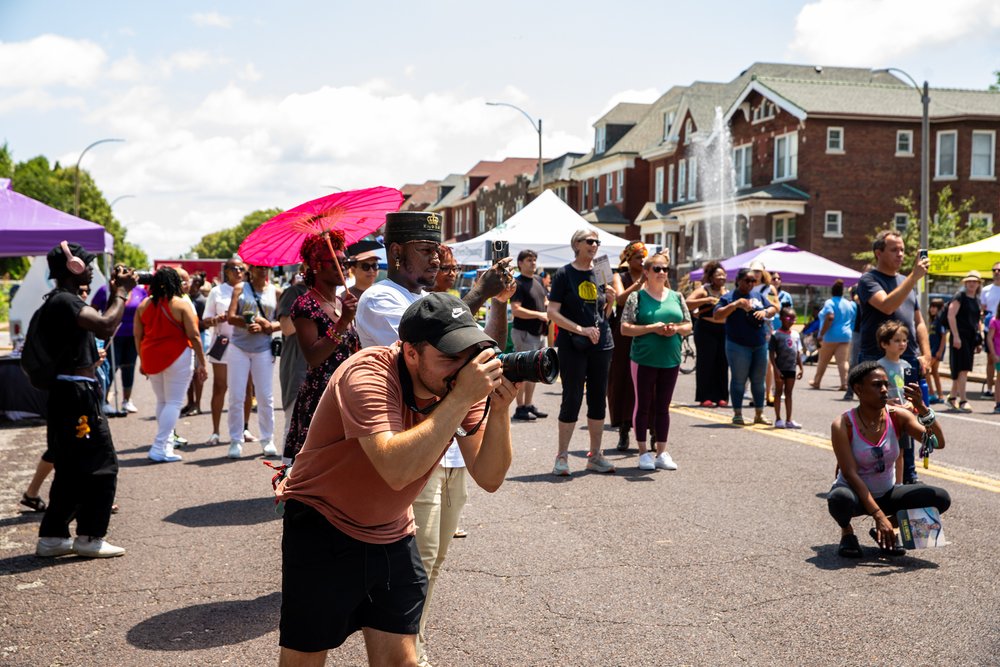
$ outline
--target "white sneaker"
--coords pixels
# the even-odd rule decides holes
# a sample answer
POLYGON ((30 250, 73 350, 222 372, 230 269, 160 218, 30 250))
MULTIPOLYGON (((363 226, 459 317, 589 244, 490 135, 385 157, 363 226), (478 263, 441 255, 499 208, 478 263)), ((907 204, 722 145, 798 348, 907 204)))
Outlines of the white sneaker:
POLYGON ((172 446, 163 449, 151 448, 148 454, 149 459, 155 462, 175 462, 183 460, 181 456, 173 452, 172 446))
POLYGON ((46 537, 42 537, 38 539, 36 547, 36 555, 40 557, 53 557, 70 554, 74 553, 72 538, 46 537))
POLYGON ((278 454, 277 450, 275 446, 270 440, 266 442, 262 442, 262 449, 264 457, 276 457, 278 454))
POLYGON ((231 444, 227 453, 227 457, 231 459, 237 459, 241 458, 242 454, 242 444, 238 442, 231 444))
POLYGON ((649 451, 640 455, 638 463, 638 468, 641 470, 650 471, 655 470, 656 467, 654 461, 654 457, 649 451))
POLYGON ((787 427, 785 421, 781 419, 777 419, 774 423, 774 428, 779 429, 783 429, 787 427))
POLYGON ((790 429, 801 429, 802 425, 799 423, 792 420, 788 420, 785 424, 785 428, 790 429))
POLYGON ((104 414, 108 415, 112 415, 117 414, 115 408, 111 404, 106 402, 103 407, 104 414))
POLYGON ((669 453, 664 452, 655 456, 655 467, 659 469, 668 470, 677 470, 678 466, 673 460, 669 453))
POLYGON ((126 549, 111 544, 102 538, 97 538, 85 536, 78 536, 73 543, 73 550, 78 556, 93 558, 107 558, 121 556, 125 554, 126 549))
POLYGON ((244 441, 249 442, 256 442, 257 438, 247 429, 243 432, 244 441))
POLYGON ((187 439, 180 436, 174 430, 170 437, 171 442, 176 446, 182 447, 190 443, 187 439))
POLYGON ((213 433, 210 437, 206 443, 207 445, 212 446, 218 445, 220 441, 220 437, 218 433, 213 433))
POLYGON ((123 411, 130 413, 137 413, 138 409, 137 408, 131 399, 124 401, 122 407, 123 411))

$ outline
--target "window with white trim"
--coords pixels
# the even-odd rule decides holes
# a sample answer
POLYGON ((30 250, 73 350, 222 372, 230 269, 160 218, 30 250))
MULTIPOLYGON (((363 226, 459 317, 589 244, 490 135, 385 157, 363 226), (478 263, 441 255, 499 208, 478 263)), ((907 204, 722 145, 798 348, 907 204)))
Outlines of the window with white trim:
POLYGON ((674 195, 675 165, 674 164, 670 164, 668 168, 667 193, 667 203, 671 204, 675 202, 674 195))
POLYGON ((605 174, 606 185, 606 192, 605 201, 609 202, 613 200, 613 181, 612 174, 605 174))
POLYGON ((623 201, 624 195, 624 169, 620 169, 617 173, 617 201, 623 201))
POLYGON ((842 237, 842 211, 826 211, 824 217, 824 237, 842 237))
POLYGON ((957 139, 957 131, 952 130, 950 131, 939 131, 936 138, 937 142, 936 159, 935 177, 940 178, 953 178, 957 177, 956 161, 957 139))
POLYGON ((989 212, 976 212, 969 214, 969 223, 980 220, 988 224, 990 228, 992 228, 993 218, 993 214, 989 212))
POLYGON ((687 165, 686 160, 680 160, 678 164, 677 201, 682 202, 687 199, 686 193, 687 183, 687 165))
POLYGON ((595 128, 595 153, 599 154, 605 152, 606 140, 606 128, 604 125, 595 128))
POLYGON ((697 200, 698 198, 697 190, 698 180, 697 159, 694 157, 690 157, 688 165, 689 180, 688 191, 688 198, 691 200, 697 200))
POLYGON ((843 127, 827 127, 826 148, 826 152, 829 154, 840 154, 844 153, 844 132, 843 127))
POLYGON ((663 139, 667 141, 670 137, 675 118, 675 111, 671 111, 664 114, 664 118, 663 139))
POLYGON ((795 240, 796 232, 796 215, 783 215, 774 217, 772 224, 772 236, 773 242, 778 242, 791 243, 795 240))
POLYGON ((517 197, 515 200, 515 212, 518 212, 523 209, 524 205, 524 198, 522 197, 517 197))
POLYGON ((496 204, 496 220, 495 225, 501 225, 504 221, 504 208, 503 204, 496 204))
POLYGON ((752 151, 752 144, 749 144, 733 148, 733 163, 737 188, 742 188, 749 187, 751 183, 752 151))
POLYGON ((593 204, 592 208, 597 209, 600 204, 600 176, 595 176, 593 180, 593 204))
POLYGON ((895 156, 900 157, 911 157, 914 155, 913 148, 913 130, 897 130, 896 137, 896 141, 895 156))
POLYGON ((991 179, 995 177, 995 148, 996 132, 991 130, 987 131, 973 130, 972 135, 972 152, 970 177, 974 179, 991 179))
POLYGON ((477 232, 482 233, 486 231, 486 214, 485 210, 478 210, 478 223, 477 232))
POLYGON ((664 193, 664 167, 656 167, 654 181, 654 199, 655 203, 663 203, 664 193))
POLYGON ((797 131, 775 137, 774 152, 774 181, 795 179, 797 175, 797 131))
POLYGON ((906 213, 895 213, 893 220, 894 229, 902 234, 907 228, 909 224, 909 215, 906 213))
POLYGON ((776 114, 776 108, 774 104, 768 100, 764 100, 753 110, 752 117, 752 124, 773 118, 776 114))
POLYGON ((684 143, 689 145, 693 132, 693 123, 691 119, 688 119, 685 123, 685 139, 684 143))

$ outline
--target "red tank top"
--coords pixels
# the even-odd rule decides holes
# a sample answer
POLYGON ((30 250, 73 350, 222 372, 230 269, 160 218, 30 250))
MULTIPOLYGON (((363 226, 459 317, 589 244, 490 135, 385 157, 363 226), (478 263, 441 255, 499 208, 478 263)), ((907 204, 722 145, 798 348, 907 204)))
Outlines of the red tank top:
POLYGON ((142 363, 142 371, 148 375, 162 372, 172 364, 191 344, 184 329, 183 323, 177 321, 171 312, 168 304, 162 301, 158 303, 151 301, 140 316, 143 327, 143 337, 139 351, 142 363))

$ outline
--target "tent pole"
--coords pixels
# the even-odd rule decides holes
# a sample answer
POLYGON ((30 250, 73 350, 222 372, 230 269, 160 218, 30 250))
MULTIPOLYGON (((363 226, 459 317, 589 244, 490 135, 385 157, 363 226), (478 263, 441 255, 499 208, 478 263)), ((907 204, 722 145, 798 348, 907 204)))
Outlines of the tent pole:
MULTIPOLYGON (((116 363, 116 356, 114 350, 114 334, 109 340, 110 345, 104 346, 110 361, 111 378, 112 380, 111 384, 114 388, 115 402, 115 414, 120 416, 121 410, 119 384, 116 363), (112 348, 109 351, 108 347, 112 348)), ((112 297, 110 283, 112 257, 106 253, 104 254, 105 266, 105 277, 109 304, 112 297)), ((107 404, 107 396, 105 393, 105 404, 107 404)))

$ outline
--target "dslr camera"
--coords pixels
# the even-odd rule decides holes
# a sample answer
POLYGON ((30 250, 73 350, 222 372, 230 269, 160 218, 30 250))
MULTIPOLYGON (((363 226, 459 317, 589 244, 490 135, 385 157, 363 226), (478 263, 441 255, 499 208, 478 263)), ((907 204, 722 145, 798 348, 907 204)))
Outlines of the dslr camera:
POLYGON ((514 383, 527 381, 536 383, 553 384, 558 376, 559 368, 558 357, 556 349, 551 347, 545 347, 538 350, 508 353, 503 353, 497 348, 493 348, 495 354, 502 364, 503 374, 507 379, 514 383))

